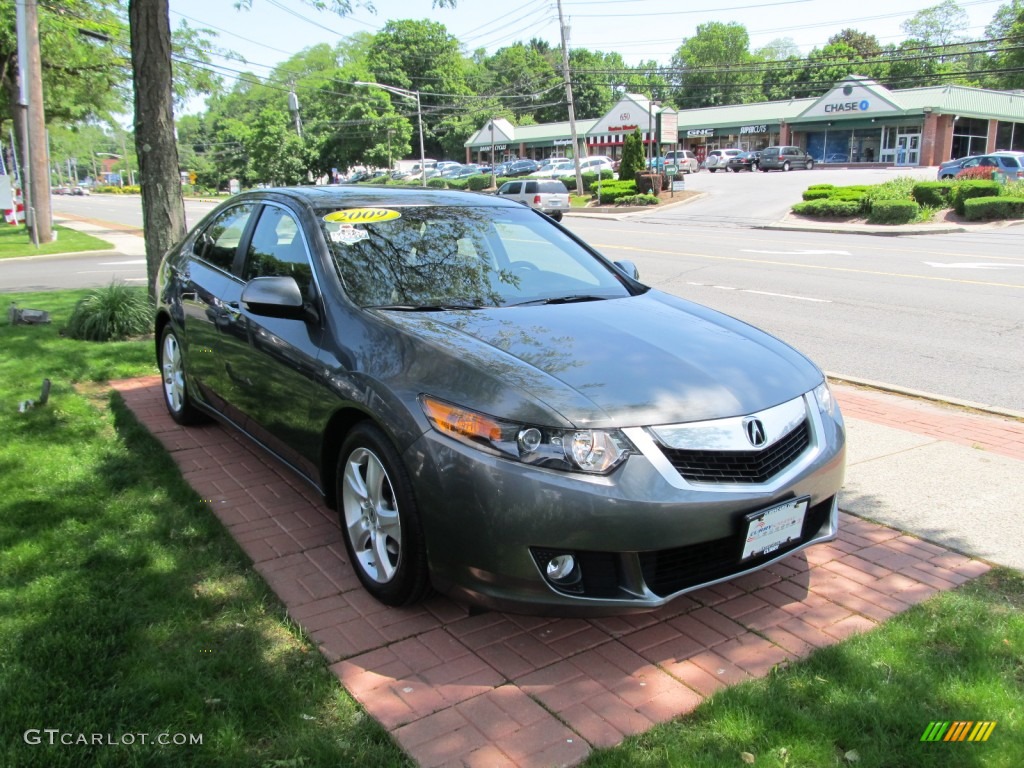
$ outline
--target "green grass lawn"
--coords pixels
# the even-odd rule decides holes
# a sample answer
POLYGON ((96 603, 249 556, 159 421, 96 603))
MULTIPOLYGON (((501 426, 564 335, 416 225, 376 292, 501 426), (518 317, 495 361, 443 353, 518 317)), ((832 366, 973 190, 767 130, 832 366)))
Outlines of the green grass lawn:
POLYGON ((57 234, 57 239, 49 243, 44 243, 37 247, 32 244, 28 230, 22 226, 14 227, 8 225, 0 230, 0 259, 7 258, 100 250, 109 250, 114 247, 107 242, 78 231, 55 225, 54 230, 57 234))
MULTIPOLYGON (((0 320, 0 515, 0 766, 24 766, 407 766, 412 764, 340 686, 313 644, 287 618, 283 608, 209 509, 182 479, 172 459, 103 383, 110 379, 155 373, 151 340, 99 344, 65 339, 58 332, 83 292, 8 294, 19 306, 50 310, 55 322, 48 326, 11 326, 0 320), (46 729, 58 729, 57 741, 96 734, 116 741, 134 733, 135 744, 113 746, 49 745, 46 729), (141 743, 139 735, 181 734, 203 743, 164 746, 141 743), (19 402, 38 397, 43 377, 53 380, 49 404, 20 413, 19 402)), ((1019 573, 998 569, 958 590, 937 596, 874 630, 711 698, 691 715, 592 755, 586 766, 722 766, 840 766, 1024 766, 1024 580, 1019 573), (921 743, 924 729, 935 720, 991 720, 998 724, 985 743, 921 743)))

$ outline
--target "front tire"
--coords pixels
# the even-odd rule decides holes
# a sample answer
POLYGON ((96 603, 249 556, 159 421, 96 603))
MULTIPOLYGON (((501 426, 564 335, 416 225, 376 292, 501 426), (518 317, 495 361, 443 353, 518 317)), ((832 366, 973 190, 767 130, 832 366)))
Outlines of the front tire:
POLYGON ((341 448, 336 475, 340 522, 352 566, 363 587, 381 603, 391 606, 410 605, 422 599, 429 589, 426 549, 409 475, 391 442, 379 428, 367 421, 354 427, 341 448))
POLYGON ((167 324, 162 331, 159 349, 160 357, 158 364, 162 378, 163 399, 170 415, 175 422, 184 426, 200 423, 204 420, 202 413, 192 404, 187 382, 185 357, 177 336, 171 325, 167 324))
POLYGON ((808 160, 805 166, 806 170, 812 170, 814 166, 814 161, 812 160, 808 160))

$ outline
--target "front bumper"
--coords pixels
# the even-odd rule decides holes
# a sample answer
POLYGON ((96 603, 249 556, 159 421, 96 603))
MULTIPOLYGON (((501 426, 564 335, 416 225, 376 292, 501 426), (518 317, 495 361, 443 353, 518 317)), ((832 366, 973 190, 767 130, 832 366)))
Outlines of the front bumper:
POLYGON ((747 486, 688 482, 672 476, 672 467, 645 448, 606 477, 539 469, 487 454, 431 431, 409 448, 405 460, 414 479, 434 587, 453 597, 493 609, 540 614, 591 616, 654 610, 682 594, 762 568, 812 544, 836 538, 838 519, 837 500, 845 469, 845 436, 841 417, 817 418, 811 447, 791 469, 772 482, 747 486), (800 536, 768 554, 741 559, 750 514, 799 497, 809 500, 800 536), (560 554, 572 554, 582 572, 578 583, 568 588, 553 583, 543 575, 546 562, 560 554))

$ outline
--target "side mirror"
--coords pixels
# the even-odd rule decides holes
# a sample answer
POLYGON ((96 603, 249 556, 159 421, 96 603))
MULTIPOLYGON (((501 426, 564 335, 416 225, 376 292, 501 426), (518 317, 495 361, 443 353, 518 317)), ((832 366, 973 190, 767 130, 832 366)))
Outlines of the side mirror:
POLYGON ((639 280, 639 272, 634 262, 628 260, 614 261, 615 266, 627 276, 634 280, 639 280))
POLYGON ((305 320, 307 315, 303 296, 294 277, 284 276, 282 277, 258 277, 251 280, 244 287, 241 296, 241 301, 246 309, 256 315, 279 318, 305 320))

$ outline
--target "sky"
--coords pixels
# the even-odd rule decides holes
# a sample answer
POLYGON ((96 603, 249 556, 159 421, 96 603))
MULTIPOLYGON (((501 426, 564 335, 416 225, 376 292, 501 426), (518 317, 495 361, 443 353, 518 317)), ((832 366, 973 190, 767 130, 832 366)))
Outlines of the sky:
MULTIPOLYGON (((751 51, 779 38, 790 37, 804 54, 825 44, 830 36, 849 26, 876 36, 883 45, 903 40, 901 24, 923 9, 937 5, 939 0, 690 0, 562 0, 563 15, 570 28, 570 46, 620 54, 631 65, 652 59, 666 66, 684 39, 694 35, 698 25, 712 21, 741 23, 749 30, 751 51)), ((170 21, 174 28, 184 19, 190 26, 208 28, 217 33, 216 44, 241 54, 248 62, 245 66, 215 58, 218 64, 267 76, 273 67, 309 46, 325 42, 332 44, 354 32, 378 32, 390 19, 429 19, 442 23, 462 45, 467 54, 484 47, 489 54, 518 41, 526 42, 536 37, 561 46, 556 0, 459 0, 456 9, 432 8, 430 0, 376 0, 376 14, 359 8, 347 18, 315 10, 300 0, 252 0, 252 10, 236 11, 233 0, 170 0, 170 21)), ((972 39, 981 39, 996 10, 1010 0, 959 0, 958 5, 968 14, 970 26, 964 33, 972 39)), ((194 102, 185 110, 190 113, 202 108, 202 102, 194 102)), ((231 86, 231 71, 224 71, 226 88, 231 86)))

